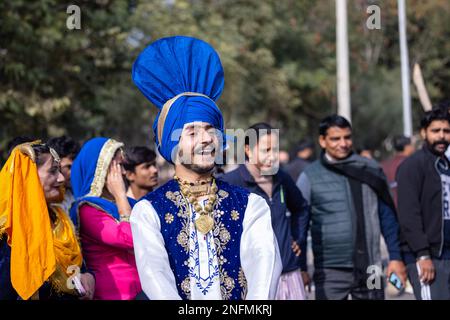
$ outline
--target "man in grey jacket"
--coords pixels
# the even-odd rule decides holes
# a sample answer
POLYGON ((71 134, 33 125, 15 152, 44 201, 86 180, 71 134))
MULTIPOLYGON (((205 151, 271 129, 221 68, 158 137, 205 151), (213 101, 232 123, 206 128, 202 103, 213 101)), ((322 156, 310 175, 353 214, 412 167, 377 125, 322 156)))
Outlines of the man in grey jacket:
MULTIPOLYGON (((394 273, 400 278, 403 284, 406 282, 406 269, 402 261, 399 239, 399 228, 395 213, 395 209, 384 174, 375 161, 364 158, 352 152, 352 129, 350 124, 343 116, 331 115, 322 120, 319 127, 319 143, 323 150, 320 158, 307 167, 298 179, 297 184, 309 206, 309 210, 315 271, 314 278, 317 299, 346 299, 351 295, 352 299, 384 299, 384 292, 381 269, 380 244, 380 237, 382 233, 388 248, 390 259, 386 272, 387 276, 394 273)), ((309 224, 303 227, 309 228, 309 224)))

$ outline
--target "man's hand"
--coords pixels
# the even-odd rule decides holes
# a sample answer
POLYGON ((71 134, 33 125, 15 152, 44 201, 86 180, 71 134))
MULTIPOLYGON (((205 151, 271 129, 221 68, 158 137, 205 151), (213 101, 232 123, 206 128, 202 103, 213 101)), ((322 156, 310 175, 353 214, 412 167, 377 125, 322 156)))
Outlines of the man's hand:
POLYGON ((401 261, 395 260, 391 260, 393 261, 390 261, 387 267, 386 272, 387 277, 389 278, 392 273, 395 273, 400 279, 403 286, 404 287, 405 287, 407 279, 407 275, 406 268, 403 262, 401 261))
POLYGON ((300 256, 301 252, 301 248, 300 247, 296 241, 293 241, 291 247, 293 251, 296 256, 300 256))
POLYGON ((301 271, 301 274, 304 286, 307 291, 307 292, 311 293, 311 279, 307 271, 301 271))
POLYGON ((431 259, 425 259, 423 260, 418 260, 417 262, 419 266, 420 270, 419 277, 421 282, 426 283, 424 284, 429 284, 434 280, 435 276, 435 269, 433 263, 431 259))
POLYGON ((83 273, 81 274, 80 275, 80 279, 81 283, 86 291, 86 295, 82 297, 79 298, 82 300, 92 300, 94 295, 95 289, 95 280, 92 274, 88 273, 83 273))

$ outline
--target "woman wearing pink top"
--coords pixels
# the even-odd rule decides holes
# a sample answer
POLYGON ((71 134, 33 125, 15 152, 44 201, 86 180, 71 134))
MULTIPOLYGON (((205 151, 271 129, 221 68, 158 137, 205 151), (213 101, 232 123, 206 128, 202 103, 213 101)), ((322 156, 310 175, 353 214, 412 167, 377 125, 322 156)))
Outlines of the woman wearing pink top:
POLYGON ((112 139, 100 138, 93 138, 86 143, 73 163, 71 177, 72 187, 76 200, 71 209, 71 217, 78 229, 87 266, 95 274, 96 282, 96 290, 93 299, 108 300, 132 300, 142 290, 140 283, 135 261, 131 229, 128 221, 134 201, 126 197, 126 190, 123 178, 122 163, 124 159, 122 151, 123 144, 112 139))

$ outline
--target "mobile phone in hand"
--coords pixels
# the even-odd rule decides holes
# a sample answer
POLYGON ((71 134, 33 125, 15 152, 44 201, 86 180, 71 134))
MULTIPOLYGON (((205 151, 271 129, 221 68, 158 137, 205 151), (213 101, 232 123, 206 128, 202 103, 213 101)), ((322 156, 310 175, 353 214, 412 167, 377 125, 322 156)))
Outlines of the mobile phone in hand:
POLYGON ((402 283, 399 277, 398 277, 395 272, 391 273, 389 277, 389 281, 397 290, 402 291, 404 290, 404 288, 402 283))

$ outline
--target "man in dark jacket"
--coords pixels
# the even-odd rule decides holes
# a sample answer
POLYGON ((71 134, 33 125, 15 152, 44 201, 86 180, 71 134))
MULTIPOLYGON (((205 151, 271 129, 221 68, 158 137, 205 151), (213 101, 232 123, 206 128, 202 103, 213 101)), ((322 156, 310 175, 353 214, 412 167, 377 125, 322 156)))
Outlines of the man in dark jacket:
POLYGON ((414 292, 417 299, 450 299, 450 213, 449 209, 450 199, 450 176, 449 161, 445 156, 445 152, 450 142, 450 115, 442 110, 436 109, 426 113, 421 122, 421 135, 425 142, 423 148, 415 153, 401 164, 397 172, 398 190, 398 215, 401 228, 402 246, 410 280, 413 286, 414 292))
POLYGON ((307 212, 302 194, 288 174, 278 169, 277 157, 278 137, 272 127, 265 123, 259 123, 249 127, 245 141, 246 163, 241 165, 236 169, 226 174, 220 178, 231 184, 240 186, 264 198, 270 207, 272 226, 279 246, 283 267, 282 274, 278 286, 276 300, 301 300, 306 298, 306 294, 302 285, 308 285, 310 280, 306 268, 306 235, 302 234, 307 230, 302 228, 307 220, 307 212), (249 141, 249 130, 254 132, 255 141, 249 141), (303 243, 299 239, 304 239, 303 243))
POLYGON ((299 178, 297 184, 310 207, 311 230, 315 269, 314 278, 317 299, 346 299, 350 294, 353 299, 385 299, 381 276, 380 235, 383 234, 389 252, 390 262, 385 273, 389 275, 395 272, 404 284, 406 280, 406 270, 402 261, 398 236, 399 228, 395 214, 395 209, 384 174, 375 161, 357 155, 352 152, 352 131, 350 123, 343 117, 336 115, 331 115, 322 120, 319 127, 319 142, 323 151, 319 159, 306 168, 299 178))

